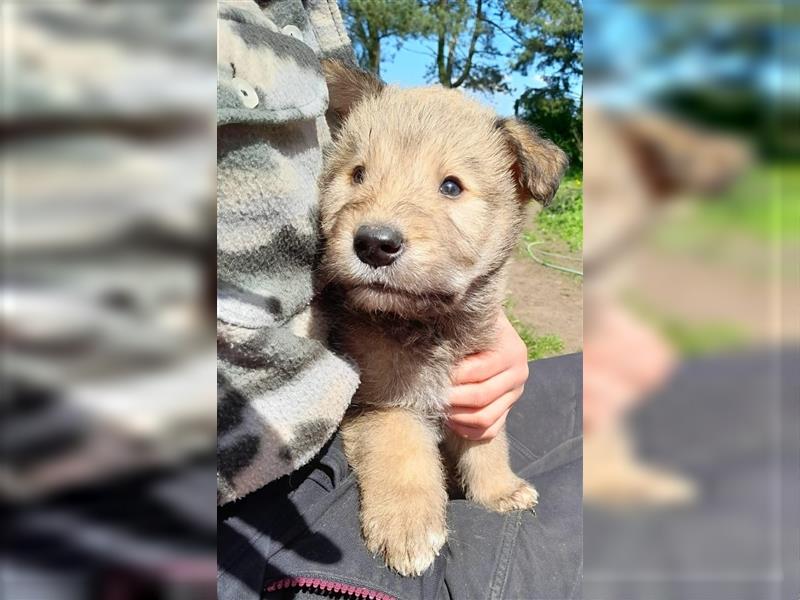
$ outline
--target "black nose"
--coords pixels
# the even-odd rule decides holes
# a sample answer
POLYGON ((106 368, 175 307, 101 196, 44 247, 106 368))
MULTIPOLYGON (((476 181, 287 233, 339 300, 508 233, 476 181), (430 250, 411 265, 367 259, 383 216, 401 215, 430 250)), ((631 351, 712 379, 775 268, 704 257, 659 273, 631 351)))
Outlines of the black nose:
POLYGON ((384 226, 360 226, 354 237, 354 249, 356 254, 361 261, 375 268, 389 265, 394 262, 403 251, 403 238, 400 232, 390 227, 384 226))

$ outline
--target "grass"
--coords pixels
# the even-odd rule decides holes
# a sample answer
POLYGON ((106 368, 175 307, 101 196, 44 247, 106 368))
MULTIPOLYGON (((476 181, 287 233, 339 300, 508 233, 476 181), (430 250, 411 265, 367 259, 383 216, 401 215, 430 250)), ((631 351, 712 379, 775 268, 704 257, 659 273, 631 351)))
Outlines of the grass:
MULTIPOLYGON (((572 172, 565 177, 551 205, 536 214, 534 226, 523 234, 523 242, 519 249, 530 261, 536 261, 559 270, 566 270, 571 273, 580 268, 580 254, 583 238, 583 205, 581 172, 572 172), (561 239, 567 246, 570 252, 579 254, 566 256, 559 243, 555 249, 559 254, 548 251, 553 246, 546 243, 561 239), (535 248, 536 258, 530 254, 532 244, 535 248)), ((520 320, 513 312, 513 300, 509 299, 505 305, 506 315, 519 336, 526 345, 528 360, 535 360, 564 353, 565 344, 560 336, 552 334, 540 334, 534 328, 520 320)), ((579 274, 565 274, 565 277, 579 277, 579 274)))
POLYGON ((694 357, 741 348, 747 345, 746 336, 733 324, 720 322, 716 323, 691 324, 672 318, 663 317, 659 324, 659 328, 665 336, 684 357, 694 357))
POLYGON ((723 322, 691 323, 681 319, 661 313, 654 308, 638 298, 629 298, 627 304, 640 316, 658 330, 683 357, 696 357, 745 347, 749 342, 747 335, 735 324, 723 322))
MULTIPOLYGON (((688 241, 697 237, 701 238, 713 231, 721 233, 741 232, 761 240, 800 241, 800 165, 790 162, 756 166, 730 189, 718 198, 700 201, 691 223, 683 223, 678 237, 688 241)), ((551 205, 540 211, 536 217, 536 232, 527 232, 528 241, 540 241, 540 237, 561 239, 566 243, 570 251, 575 252, 582 250, 583 228, 583 199, 581 174, 573 171, 565 176, 551 205)))
POLYGON ((583 206, 582 181, 580 173, 573 173, 565 176, 551 205, 539 212, 536 218, 537 228, 544 235, 558 238, 564 241, 572 252, 577 252, 582 248, 583 234, 583 206))
POLYGON ((763 240, 800 240, 800 176, 800 166, 793 164, 774 164, 756 167, 720 198, 703 202, 697 214, 698 219, 701 224, 711 227, 744 232, 763 240))
POLYGON ((549 334, 543 335, 537 335, 533 328, 527 325, 514 315, 513 310, 513 302, 509 300, 506 304, 505 309, 507 317, 517 333, 526 345, 529 361, 556 355, 564 351, 564 342, 556 335, 549 334))
POLYGON ((720 242, 742 235, 759 243, 778 242, 800 243, 800 166, 789 164, 773 164, 755 167, 730 189, 719 197, 710 199, 700 199, 693 207, 691 214, 680 220, 678 224, 668 225, 657 233, 657 241, 667 249, 689 251, 723 248, 720 242))

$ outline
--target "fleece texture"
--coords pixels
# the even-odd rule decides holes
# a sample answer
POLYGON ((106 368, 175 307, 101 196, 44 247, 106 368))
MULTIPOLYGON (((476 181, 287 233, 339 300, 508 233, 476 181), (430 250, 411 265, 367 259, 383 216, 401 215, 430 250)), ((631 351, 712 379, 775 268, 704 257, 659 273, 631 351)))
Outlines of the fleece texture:
POLYGON ((332 353, 326 345, 324 320, 312 309, 313 266, 317 252, 317 182, 322 160, 321 148, 330 138, 324 114, 328 104, 327 87, 321 71, 321 57, 353 58, 335 0, 281 0, 266 2, 222 0, 218 10, 218 198, 217 202, 218 504, 233 501, 306 464, 333 434, 358 384, 358 372, 350 362, 332 353))

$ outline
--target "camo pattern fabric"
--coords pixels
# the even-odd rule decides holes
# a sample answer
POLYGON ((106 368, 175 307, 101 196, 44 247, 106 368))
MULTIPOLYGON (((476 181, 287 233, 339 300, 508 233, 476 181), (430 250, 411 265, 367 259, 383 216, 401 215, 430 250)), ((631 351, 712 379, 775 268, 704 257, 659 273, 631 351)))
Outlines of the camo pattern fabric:
POLYGON ((215 8, 204 3, 153 3, 9 2, 3 4, 4 68, 0 70, 0 113, 5 135, 1 150, 4 218, 2 292, 0 379, 4 385, 0 408, 0 499, 33 508, 43 499, 202 457, 213 458, 215 425, 213 295, 214 204, 215 8))
POLYGON ((313 285, 312 272, 317 249, 317 178, 321 170, 322 146, 330 139, 325 117, 328 98, 319 58, 329 56, 352 59, 352 53, 335 0, 228 1, 218 4, 217 312, 218 410, 217 458, 218 505, 233 501, 306 464, 333 434, 358 384, 357 370, 350 362, 332 353, 326 346, 324 321, 312 307, 313 285))

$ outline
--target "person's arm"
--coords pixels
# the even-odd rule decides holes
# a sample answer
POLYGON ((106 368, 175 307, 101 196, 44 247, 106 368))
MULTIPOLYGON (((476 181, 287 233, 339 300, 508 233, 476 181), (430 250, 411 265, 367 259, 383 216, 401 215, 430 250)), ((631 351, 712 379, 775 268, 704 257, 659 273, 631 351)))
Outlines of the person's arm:
POLYGON ((331 44, 342 43, 328 5, 315 8, 310 20, 300 11, 274 10, 271 2, 262 8, 252 1, 219 2, 217 145, 217 196, 218 502, 222 504, 241 497, 298 468, 312 459, 335 431, 359 383, 355 366, 333 353, 324 343, 301 331, 299 322, 311 314, 313 264, 318 242, 316 223, 317 187, 328 93, 319 61, 327 37, 331 44), (263 65, 283 65, 275 70, 263 65))
POLYGON ((661 385, 669 377, 676 365, 676 356, 674 351, 658 332, 628 312, 624 307, 611 303, 599 307, 585 336, 584 345, 584 393, 583 414, 584 430, 587 434, 616 425, 624 418, 627 413, 661 385))

